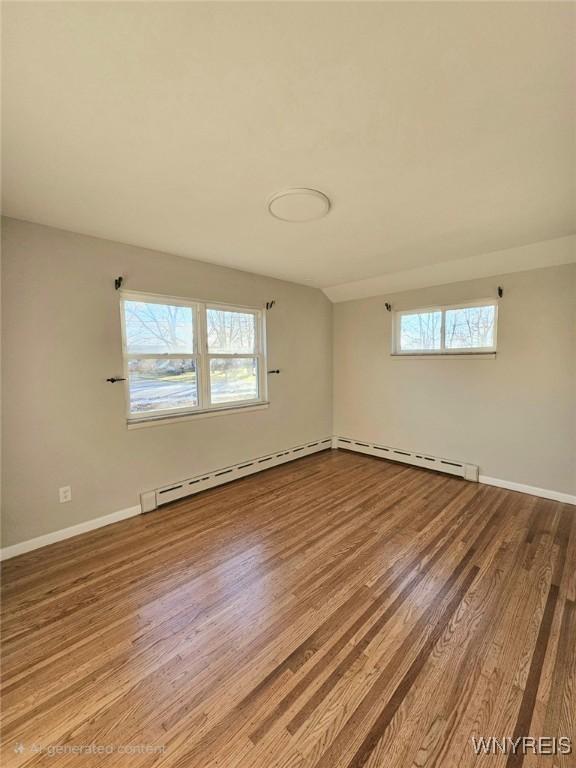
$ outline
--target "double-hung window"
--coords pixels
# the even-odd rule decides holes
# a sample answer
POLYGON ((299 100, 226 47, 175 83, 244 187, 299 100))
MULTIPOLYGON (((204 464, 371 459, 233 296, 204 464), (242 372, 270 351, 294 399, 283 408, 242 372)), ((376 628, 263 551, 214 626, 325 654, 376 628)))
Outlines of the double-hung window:
POLYGON ((261 404, 266 402, 266 374, 264 312, 260 309, 216 304, 149 294, 122 292, 121 309, 128 421, 132 422, 261 404))
POLYGON ((426 308, 395 312, 393 326, 393 354, 402 355, 442 355, 496 353, 497 303, 491 299, 472 303, 426 308))

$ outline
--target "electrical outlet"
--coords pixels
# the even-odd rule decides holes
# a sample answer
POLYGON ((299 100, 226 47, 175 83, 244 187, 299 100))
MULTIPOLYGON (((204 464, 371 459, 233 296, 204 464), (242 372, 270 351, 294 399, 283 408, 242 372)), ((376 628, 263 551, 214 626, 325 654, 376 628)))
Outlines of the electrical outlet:
POLYGON ((67 486, 59 488, 59 499, 60 503, 70 502, 72 498, 71 486, 67 486))

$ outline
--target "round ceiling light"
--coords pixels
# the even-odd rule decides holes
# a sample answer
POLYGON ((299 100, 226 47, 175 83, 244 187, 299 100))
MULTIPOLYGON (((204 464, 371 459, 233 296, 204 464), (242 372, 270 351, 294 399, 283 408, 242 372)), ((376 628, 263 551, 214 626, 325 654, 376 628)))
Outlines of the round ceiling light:
POLYGON ((274 195, 268 203, 268 209, 271 215, 279 219, 290 222, 304 222, 322 218, 329 212, 331 205, 329 198, 320 191, 306 188, 293 188, 274 195))

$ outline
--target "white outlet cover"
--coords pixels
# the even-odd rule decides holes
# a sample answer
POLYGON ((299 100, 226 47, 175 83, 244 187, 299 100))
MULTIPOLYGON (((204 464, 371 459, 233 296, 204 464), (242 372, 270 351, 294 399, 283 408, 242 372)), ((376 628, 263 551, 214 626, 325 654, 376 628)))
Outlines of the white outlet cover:
POLYGON ((66 486, 59 489, 59 497, 60 503, 65 503, 71 501, 72 495, 70 486, 66 486))

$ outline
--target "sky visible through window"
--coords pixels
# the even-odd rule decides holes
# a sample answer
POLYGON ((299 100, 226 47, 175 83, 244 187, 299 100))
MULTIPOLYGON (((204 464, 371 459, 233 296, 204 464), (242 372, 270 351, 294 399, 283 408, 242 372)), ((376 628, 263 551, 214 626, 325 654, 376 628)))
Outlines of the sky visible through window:
POLYGON ((163 305, 163 304, 125 301, 125 321, 127 345, 127 351, 131 354, 174 354, 181 353, 192 354, 194 350, 194 323, 192 307, 163 305))
POLYGON ((434 310, 400 315, 400 352, 415 351, 440 351, 444 348, 450 350, 486 349, 494 347, 495 313, 495 305, 484 305, 441 310, 434 310), (442 316, 444 312, 444 328, 442 328, 442 316))
POLYGON ((428 312, 401 316, 401 350, 429 350, 440 349, 441 343, 440 333, 441 329, 441 312, 428 312))

